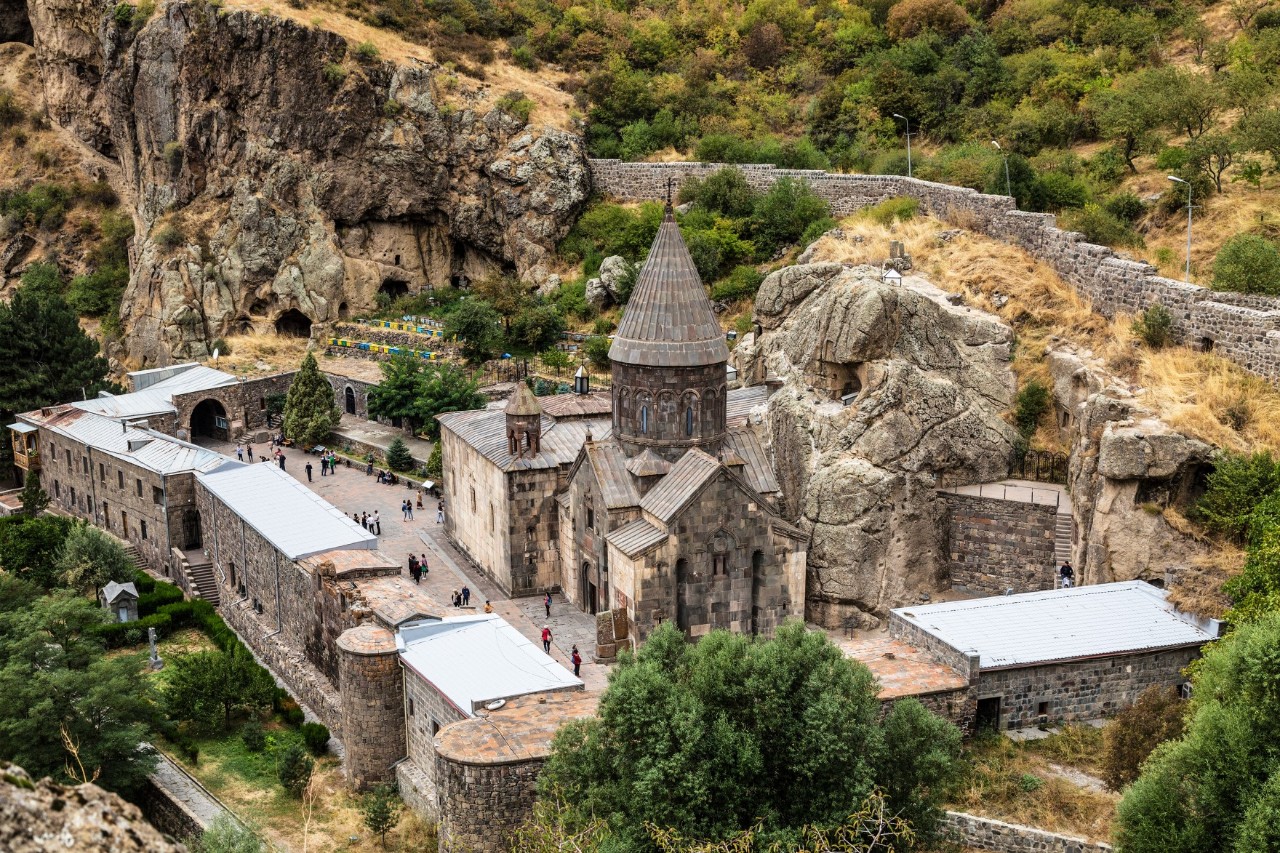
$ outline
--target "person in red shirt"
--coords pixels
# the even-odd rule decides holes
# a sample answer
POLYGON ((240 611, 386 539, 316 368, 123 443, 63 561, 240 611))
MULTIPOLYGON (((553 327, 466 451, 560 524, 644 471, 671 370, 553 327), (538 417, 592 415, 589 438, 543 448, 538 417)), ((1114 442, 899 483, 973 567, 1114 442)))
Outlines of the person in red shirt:
POLYGON ((552 633, 548 625, 543 627, 542 634, 542 640, 544 648, 544 652, 548 654, 550 653, 550 647, 552 639, 552 633))
POLYGON ((572 649, 571 660, 573 664, 575 677, 580 677, 580 667, 582 662, 582 658, 576 645, 574 645, 572 649))

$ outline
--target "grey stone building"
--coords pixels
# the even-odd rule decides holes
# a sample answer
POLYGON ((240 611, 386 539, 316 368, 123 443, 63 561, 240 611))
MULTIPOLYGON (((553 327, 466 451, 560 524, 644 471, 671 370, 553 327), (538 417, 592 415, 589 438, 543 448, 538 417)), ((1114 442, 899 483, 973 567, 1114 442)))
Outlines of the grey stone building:
POLYGON ((138 600, 139 596, 135 585, 131 582, 122 584, 112 581, 99 591, 99 602, 109 615, 112 622, 123 623, 139 620, 138 606, 138 600))
POLYGON ((1166 592, 1140 580, 899 608, 890 612, 890 636, 924 651, 974 684, 977 726, 1016 729, 1044 722, 1086 720, 1104 717, 1131 705, 1145 689, 1154 685, 1178 686, 1186 681, 1181 671, 1199 655, 1201 647, 1219 636, 1221 623, 1180 612, 1166 601, 1166 592))
POLYGON ((441 415, 444 484, 453 501, 446 522, 449 535, 505 591, 518 595, 558 588, 584 612, 621 611, 636 628, 629 636, 641 642, 658 622, 673 620, 692 637, 716 628, 764 634, 804 609, 806 534, 782 518, 777 505, 780 487, 758 437, 746 422, 749 411, 766 403, 770 391, 762 385, 728 391, 726 341, 673 216, 668 209, 611 347, 612 389, 610 396, 575 394, 536 399, 521 385, 504 408, 441 415))

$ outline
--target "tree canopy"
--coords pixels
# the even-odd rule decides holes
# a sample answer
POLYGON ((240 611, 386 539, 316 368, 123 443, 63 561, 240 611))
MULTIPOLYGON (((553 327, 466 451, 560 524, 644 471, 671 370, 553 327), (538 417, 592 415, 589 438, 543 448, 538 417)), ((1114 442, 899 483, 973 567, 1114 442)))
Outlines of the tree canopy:
POLYGON ((421 431, 434 440, 440 434, 436 416, 446 412, 471 410, 482 407, 486 401, 478 389, 478 384, 465 370, 447 362, 429 362, 408 354, 398 354, 381 364, 383 380, 368 391, 369 414, 377 418, 406 418, 415 431, 421 431))
POLYGON ((341 415, 336 405, 332 387, 320 371, 313 355, 308 352, 291 384, 286 398, 284 416, 284 431, 286 436, 307 447, 324 443, 340 421, 341 415))
POLYGON ((660 627, 634 656, 625 657, 613 672, 595 718, 569 724, 558 733, 538 788, 543 798, 564 798, 573 818, 585 826, 593 815, 605 821, 614 843, 608 849, 644 851, 655 849, 646 825, 666 828, 689 838, 723 840, 760 823, 762 838, 797 838, 802 827, 833 827, 843 823, 876 788, 883 788, 893 809, 909 816, 926 835, 935 827, 940 786, 954 773, 960 732, 910 700, 897 704, 883 725, 877 722, 877 685, 868 669, 848 659, 822 635, 795 623, 782 627, 773 640, 761 641, 725 632, 712 632, 693 646, 670 624, 660 627))

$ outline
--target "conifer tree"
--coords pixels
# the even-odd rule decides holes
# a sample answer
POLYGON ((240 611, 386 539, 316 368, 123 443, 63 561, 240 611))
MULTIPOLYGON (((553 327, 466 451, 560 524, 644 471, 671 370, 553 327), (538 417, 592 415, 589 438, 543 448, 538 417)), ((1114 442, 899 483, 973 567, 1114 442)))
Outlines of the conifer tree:
POLYGON ((340 421, 340 413, 336 405, 332 388, 318 368, 315 358, 311 353, 307 353, 298 372, 294 378, 287 395, 284 413, 284 434, 305 448, 324 442, 340 421))
POLYGON ((48 495, 42 488, 38 476, 33 473, 28 473, 25 479, 23 487, 19 495, 23 514, 33 518, 38 515, 51 503, 48 495))
POLYGON ((396 437, 388 448, 386 455, 386 462, 391 469, 397 471, 406 471, 413 467, 414 461, 406 444, 401 438, 396 437))
POLYGON ((386 843, 386 834, 399 823, 401 810, 401 801, 394 786, 384 784, 376 787, 366 797, 361 809, 365 827, 372 833, 380 837, 381 846, 385 849, 386 843))

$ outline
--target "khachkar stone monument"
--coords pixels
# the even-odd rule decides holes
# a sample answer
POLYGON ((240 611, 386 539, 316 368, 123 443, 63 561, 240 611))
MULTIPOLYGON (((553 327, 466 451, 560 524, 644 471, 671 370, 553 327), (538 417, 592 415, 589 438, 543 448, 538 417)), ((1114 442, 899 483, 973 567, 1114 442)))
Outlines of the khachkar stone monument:
POLYGON ((379 783, 394 781, 394 763, 405 756, 405 712, 403 680, 394 633, 371 623, 346 630, 337 640, 341 712, 348 779, 354 789, 363 791, 379 783))
POLYGON ((158 653, 156 645, 156 631, 154 627, 149 627, 148 632, 149 650, 150 652, 148 664, 151 670, 157 671, 163 668, 164 663, 158 653))

